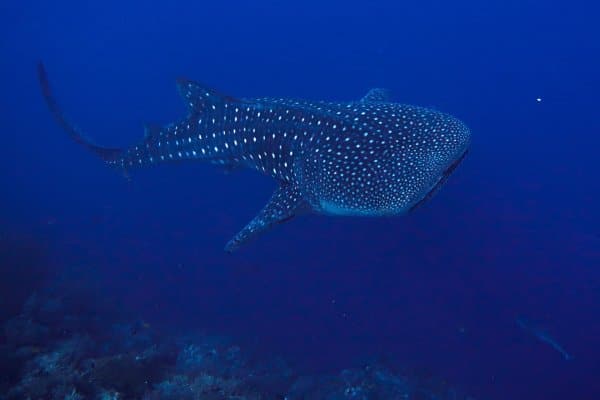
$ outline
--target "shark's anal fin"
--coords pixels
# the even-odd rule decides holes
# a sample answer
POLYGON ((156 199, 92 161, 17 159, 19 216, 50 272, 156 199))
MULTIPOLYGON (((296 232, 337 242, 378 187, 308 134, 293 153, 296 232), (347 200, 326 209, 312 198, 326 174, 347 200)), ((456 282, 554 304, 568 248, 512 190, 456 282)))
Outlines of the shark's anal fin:
POLYGON ((305 210, 305 203, 297 186, 290 183, 282 183, 278 189, 276 189, 266 206, 234 237, 229 241, 225 247, 226 252, 231 252, 236 251, 239 247, 267 231, 276 225, 287 221, 305 210))
POLYGON ((382 88, 371 88, 367 93, 360 101, 364 103, 375 102, 386 102, 390 101, 390 94, 389 90, 382 88))

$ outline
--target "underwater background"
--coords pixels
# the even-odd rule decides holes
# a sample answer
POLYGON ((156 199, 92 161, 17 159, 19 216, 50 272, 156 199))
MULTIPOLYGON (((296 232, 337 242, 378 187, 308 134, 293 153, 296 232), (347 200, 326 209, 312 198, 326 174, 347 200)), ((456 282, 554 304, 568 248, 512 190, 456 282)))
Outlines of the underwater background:
POLYGON ((204 398, 373 399, 377 398, 600 399, 600 124, 598 120, 600 53, 599 6, 580 1, 374 1, 100 2, 4 1, 0 6, 0 124, 2 131, 0 234, 0 398, 204 398), (143 137, 143 123, 168 123, 185 116, 185 107, 176 90, 175 79, 183 76, 237 97, 271 96, 345 101, 359 99, 372 87, 388 87, 394 101, 431 107, 455 115, 471 128, 473 139, 469 155, 432 201, 403 218, 336 218, 310 215, 288 222, 233 254, 225 254, 222 246, 265 204, 276 183, 249 170, 228 173, 204 163, 184 163, 134 172, 130 182, 72 143, 51 117, 40 94, 36 74, 37 61, 44 60, 59 101, 73 120, 99 144, 127 146, 143 137), (125 383, 105 375, 107 370, 133 372, 125 383), (248 376, 261 376, 260 382, 248 383, 248 376))

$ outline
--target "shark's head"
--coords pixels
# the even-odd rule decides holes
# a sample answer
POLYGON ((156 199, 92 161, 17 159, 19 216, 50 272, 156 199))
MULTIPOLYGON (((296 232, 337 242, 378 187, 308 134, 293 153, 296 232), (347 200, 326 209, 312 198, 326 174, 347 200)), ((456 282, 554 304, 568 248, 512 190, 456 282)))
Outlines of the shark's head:
POLYGON ((386 103, 373 103, 357 108, 355 121, 350 134, 327 137, 311 148, 300 172, 305 193, 315 196, 310 203, 316 209, 325 214, 375 216, 404 214, 414 209, 432 197, 465 156, 470 142, 470 134, 468 128, 456 118, 436 111, 418 107, 386 103))
POLYGON ((469 148, 471 133, 464 123, 454 117, 432 110, 421 110, 407 133, 407 143, 404 147, 409 147, 408 151, 404 152, 401 157, 403 161, 398 167, 398 172, 406 182, 411 182, 412 189, 405 200, 409 212, 417 208, 433 197, 466 156, 469 148))

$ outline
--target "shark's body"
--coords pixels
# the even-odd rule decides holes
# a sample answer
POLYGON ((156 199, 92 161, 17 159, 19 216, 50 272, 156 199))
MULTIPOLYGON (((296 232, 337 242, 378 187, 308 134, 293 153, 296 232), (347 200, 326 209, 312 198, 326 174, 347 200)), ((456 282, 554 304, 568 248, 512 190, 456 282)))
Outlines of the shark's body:
POLYGON ((429 109, 389 102, 385 90, 373 88, 362 100, 350 102, 332 102, 266 98, 252 99, 237 99, 219 94, 199 84, 185 80, 177 81, 180 93, 188 105, 188 116, 183 121, 163 127, 147 127, 144 141, 129 149, 111 149, 97 146, 86 140, 65 118, 51 94, 44 69, 40 64, 39 75, 44 95, 51 110, 60 123, 76 141, 99 155, 110 165, 126 170, 179 160, 201 160, 233 167, 246 167, 258 170, 276 179, 279 185, 269 202, 250 223, 227 244, 226 249, 232 251, 258 234, 301 213, 310 212, 333 215, 368 216, 400 215, 410 211, 432 196, 467 153, 471 135, 464 124, 452 116, 429 109))

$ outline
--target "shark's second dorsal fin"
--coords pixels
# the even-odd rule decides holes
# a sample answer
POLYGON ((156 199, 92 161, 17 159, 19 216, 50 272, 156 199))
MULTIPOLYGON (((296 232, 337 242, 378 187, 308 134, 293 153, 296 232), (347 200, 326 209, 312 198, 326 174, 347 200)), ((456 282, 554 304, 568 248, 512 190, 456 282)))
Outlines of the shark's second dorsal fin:
POLYGON ((199 83, 187 79, 181 78, 177 80, 178 90, 186 102, 190 112, 201 112, 208 107, 212 107, 216 108, 221 105, 227 102, 240 102, 240 100, 230 96, 224 95, 199 83))
POLYGON ((269 201, 253 220, 248 223, 237 235, 228 242, 225 248, 226 252, 232 252, 238 249, 242 245, 255 238, 260 234, 267 231, 276 225, 287 221, 306 210, 307 206, 297 186, 291 183, 282 183, 280 187, 276 189, 269 201))
POLYGON ((390 92, 388 89, 380 88, 371 88, 367 93, 359 102, 386 102, 390 101, 390 92))

